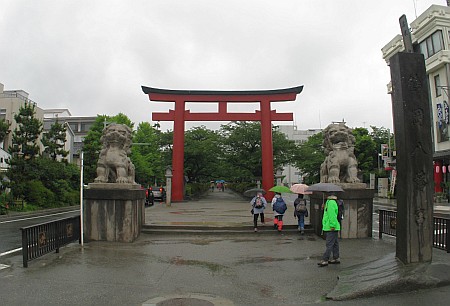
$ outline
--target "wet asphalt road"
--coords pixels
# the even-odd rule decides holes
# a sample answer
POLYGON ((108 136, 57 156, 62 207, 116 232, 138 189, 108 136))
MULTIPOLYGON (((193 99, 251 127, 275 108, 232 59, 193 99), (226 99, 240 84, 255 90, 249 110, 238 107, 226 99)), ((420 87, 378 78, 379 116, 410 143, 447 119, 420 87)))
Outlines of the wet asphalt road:
POLYGON ((4 252, 16 249, 22 247, 21 240, 21 233, 20 228, 41 223, 47 222, 58 219, 71 217, 74 216, 79 215, 79 211, 75 211, 65 212, 54 212, 47 215, 37 216, 31 216, 25 215, 21 216, 17 216, 13 219, 5 218, 0 219, 0 254, 4 252))
MULTIPOLYGON (((143 233, 134 243, 89 242, 83 248, 77 244, 72 244, 61 249, 59 254, 52 253, 30 262, 29 269, 22 268, 21 256, 0 257, 0 296, 2 305, 156 305, 155 299, 197 297, 209 298, 217 305, 308 305, 318 303, 322 305, 336 304, 345 305, 447 305, 450 298, 450 288, 446 287, 339 302, 325 300, 325 295, 336 287, 338 275, 353 265, 371 262, 385 256, 395 256, 395 239, 387 237, 382 239, 341 239, 341 264, 320 268, 316 266, 324 250, 324 241, 313 234, 300 235, 257 232, 246 235, 163 235, 143 233)), ((228 215, 234 227, 242 219, 246 227, 252 218, 248 215, 248 203, 227 193, 210 197, 197 205, 197 210, 189 210, 185 202, 184 209, 160 206, 146 209, 147 219, 155 219, 158 210, 168 212, 169 219, 157 221, 178 224, 182 221, 222 225, 228 215), (201 221, 192 221, 200 211, 210 215, 201 221), (215 207, 206 205, 213 198, 215 207)), ((433 255, 438 262, 448 261, 450 255, 434 248, 433 255)))
POLYGON ((219 305, 307 305, 316 303, 350 305, 422 305, 426 302, 436 305, 447 305, 450 292, 448 287, 402 294, 382 296, 342 302, 325 301, 324 296, 335 287, 338 274, 346 268, 356 264, 368 262, 394 252, 394 242, 368 239, 341 240, 341 264, 318 269, 317 264, 323 251, 323 240, 314 235, 298 236, 269 236, 247 237, 225 236, 215 237, 207 236, 175 237, 144 234, 133 244, 119 244, 100 242, 87 244, 82 250, 76 243, 62 249, 60 254, 51 254, 36 260, 27 270, 21 267, 20 256, 11 257, 2 263, 11 266, 0 271, 2 305, 143 305, 146 301, 163 296, 186 296, 192 294, 220 297, 225 304, 219 305))
POLYGON ((28 269, 21 268, 20 257, 15 256, 2 263, 12 266, 0 272, 1 282, 0 293, 3 305, 54 305, 58 304, 71 305, 140 305, 155 296, 192 293, 208 294, 223 297, 231 301, 236 305, 301 305, 319 302, 327 292, 331 291, 336 283, 338 273, 345 267, 379 257, 393 250, 393 244, 383 241, 361 240, 355 244, 353 240, 342 241, 342 258, 346 258, 342 264, 319 269, 316 264, 320 259, 323 249, 323 240, 313 235, 299 236, 278 236, 240 237, 232 236, 210 237, 177 237, 142 235, 134 244, 90 243, 83 249, 74 244, 62 249, 60 254, 50 254, 32 263, 28 269), (354 251, 354 247, 366 249, 370 257, 354 251))

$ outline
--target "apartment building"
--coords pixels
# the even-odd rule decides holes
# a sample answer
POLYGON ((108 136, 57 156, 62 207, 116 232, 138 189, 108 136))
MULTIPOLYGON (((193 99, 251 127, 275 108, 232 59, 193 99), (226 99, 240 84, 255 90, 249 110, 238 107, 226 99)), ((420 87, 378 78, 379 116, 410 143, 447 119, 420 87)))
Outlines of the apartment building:
MULTIPOLYGON (((14 119, 14 115, 18 113, 20 108, 27 103, 33 103, 35 106, 35 117, 43 122, 43 134, 50 130, 51 125, 57 121, 66 126, 66 137, 65 150, 70 153, 66 158, 69 162, 76 163, 78 162, 79 155, 82 148, 84 138, 97 117, 79 117, 73 116, 68 109, 42 109, 38 107, 36 103, 28 98, 29 94, 23 90, 5 90, 4 85, 0 82, 0 119, 3 119, 10 124, 10 131, 6 136, 4 140, 0 145, 0 149, 7 152, 12 143, 12 132, 16 129, 17 125, 14 119)), ((43 153, 43 145, 39 140, 40 149, 43 153)))
MULTIPOLYGON (((15 120, 14 121, 14 116, 19 113, 19 109, 25 105, 25 103, 31 103, 35 105, 35 118, 43 121, 43 116, 44 112, 43 109, 39 108, 36 103, 28 98, 29 94, 23 90, 4 90, 4 85, 0 82, 0 119, 4 119, 8 123, 10 124, 10 132, 6 136, 2 144, 1 143, 1 148, 7 152, 12 143, 12 131, 16 130, 17 124, 15 120)), ((39 142, 42 151, 44 146, 39 142)))
POLYGON ((71 139, 69 146, 71 147, 65 149, 69 152, 70 158, 70 162, 79 164, 79 159, 80 153, 82 149, 84 139, 95 121, 97 117, 95 116, 72 116, 68 109, 46 109, 44 112, 44 130, 48 129, 57 119, 59 123, 66 125, 67 135, 67 140, 71 139))
MULTIPOLYGON (((309 137, 322 131, 322 129, 318 129, 298 130, 296 126, 292 125, 279 125, 279 131, 285 135, 286 135, 287 139, 292 140, 297 144, 300 144, 307 141, 309 137)), ((300 170, 292 165, 285 165, 281 174, 283 176, 282 183, 289 186, 293 184, 300 183, 303 181, 303 175, 300 170)))

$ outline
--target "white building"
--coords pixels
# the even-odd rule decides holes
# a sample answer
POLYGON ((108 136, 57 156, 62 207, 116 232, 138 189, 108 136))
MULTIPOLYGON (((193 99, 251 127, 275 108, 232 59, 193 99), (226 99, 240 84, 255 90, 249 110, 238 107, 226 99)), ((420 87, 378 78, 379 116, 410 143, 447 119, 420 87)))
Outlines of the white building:
MULTIPOLYGON (((292 140, 297 144, 300 144, 307 141, 309 137, 322 131, 322 129, 297 130, 297 127, 293 125, 280 125, 278 130, 282 133, 286 135, 287 139, 292 140)), ((303 176, 300 170, 291 165, 285 165, 282 172, 283 178, 282 183, 289 186, 293 184, 300 183, 303 181, 303 176)))
POLYGON ((7 162, 11 157, 11 155, 7 152, 4 150, 0 148, 0 172, 6 171, 9 167, 9 165, 7 162))

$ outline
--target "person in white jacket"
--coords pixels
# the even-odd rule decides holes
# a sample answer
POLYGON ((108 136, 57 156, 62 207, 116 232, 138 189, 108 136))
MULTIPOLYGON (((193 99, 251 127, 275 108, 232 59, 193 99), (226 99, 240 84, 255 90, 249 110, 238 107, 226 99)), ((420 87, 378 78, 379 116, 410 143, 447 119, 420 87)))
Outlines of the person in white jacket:
POLYGON ((257 226, 258 216, 260 216, 261 220, 261 224, 264 225, 264 210, 267 206, 267 202, 265 198, 263 197, 262 193, 257 193, 257 195, 249 202, 252 206, 253 218, 254 227, 254 231, 257 232, 258 230, 257 226))

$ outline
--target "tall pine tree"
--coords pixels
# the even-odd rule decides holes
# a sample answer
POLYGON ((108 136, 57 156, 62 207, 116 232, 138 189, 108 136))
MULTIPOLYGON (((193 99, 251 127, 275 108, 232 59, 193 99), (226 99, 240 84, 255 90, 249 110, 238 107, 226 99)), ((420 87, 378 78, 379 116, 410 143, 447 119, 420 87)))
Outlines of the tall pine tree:
POLYGON ((14 115, 14 118, 17 124, 16 128, 13 132, 12 141, 12 145, 10 148, 10 152, 13 156, 15 152, 23 155, 24 159, 34 159, 40 152, 38 142, 38 140, 43 128, 43 123, 39 119, 35 118, 35 104, 29 102, 24 104, 19 110, 19 113, 14 115))
POLYGON ((56 161, 57 157, 60 156, 64 158, 68 155, 68 151, 64 150, 66 139, 66 127, 64 124, 60 124, 57 119, 56 121, 51 127, 49 131, 43 135, 42 139, 42 143, 44 147, 44 153, 48 154, 48 155, 52 160, 56 161))

